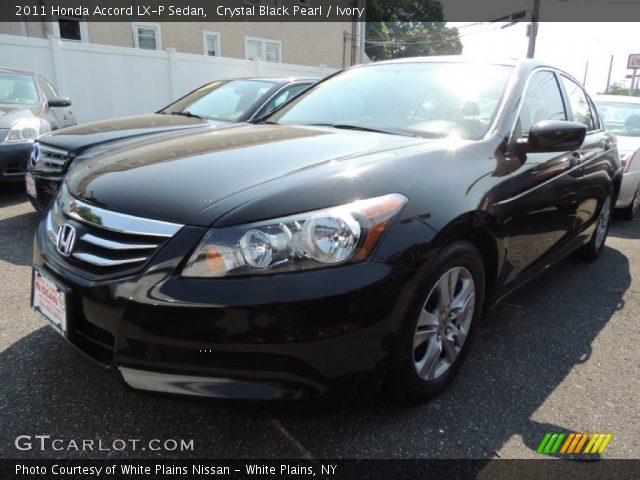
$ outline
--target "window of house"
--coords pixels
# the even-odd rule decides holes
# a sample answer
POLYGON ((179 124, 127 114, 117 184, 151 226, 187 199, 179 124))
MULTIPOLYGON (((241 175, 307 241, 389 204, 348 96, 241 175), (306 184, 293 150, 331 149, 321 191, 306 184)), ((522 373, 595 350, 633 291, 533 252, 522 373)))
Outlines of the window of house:
POLYGON ((561 80, 567 95, 573 116, 573 120, 587 126, 587 131, 595 130, 595 122, 586 95, 581 86, 576 83, 565 76, 561 76, 561 80))
POLYGON ((151 23, 134 23, 133 27, 134 29, 134 43, 136 48, 152 50, 161 50, 161 38, 160 25, 151 23))
POLYGON ((53 22, 54 28, 54 33, 62 39, 64 40, 81 41, 88 41, 88 33, 86 23, 82 21, 82 17, 76 16, 59 16, 55 22, 53 22))
POLYGON ((546 70, 533 74, 530 80, 524 97, 519 116, 519 126, 521 135, 528 135, 530 128, 536 123, 543 120, 565 120, 567 119, 561 93, 554 73, 546 70))
POLYGON ((281 62, 282 52, 282 45, 280 41, 263 39, 252 37, 245 37, 245 58, 251 60, 259 58, 267 62, 277 63, 281 62))
POLYGON ((220 34, 216 32, 203 31, 203 40, 204 54, 208 56, 221 56, 220 47, 220 34))

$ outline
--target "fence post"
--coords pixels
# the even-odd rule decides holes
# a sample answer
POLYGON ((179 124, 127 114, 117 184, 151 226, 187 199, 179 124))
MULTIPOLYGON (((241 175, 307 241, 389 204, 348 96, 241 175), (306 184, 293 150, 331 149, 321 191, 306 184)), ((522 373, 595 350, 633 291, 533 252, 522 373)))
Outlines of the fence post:
POLYGON ((176 49, 174 48, 167 48, 166 50, 168 54, 169 79, 170 89, 170 102, 171 102, 178 98, 179 93, 178 90, 177 68, 176 49))
POLYGON ((63 96, 68 96, 69 92, 67 87, 62 48, 60 38, 50 33, 49 38, 53 67, 55 78, 56 86, 59 92, 63 96))

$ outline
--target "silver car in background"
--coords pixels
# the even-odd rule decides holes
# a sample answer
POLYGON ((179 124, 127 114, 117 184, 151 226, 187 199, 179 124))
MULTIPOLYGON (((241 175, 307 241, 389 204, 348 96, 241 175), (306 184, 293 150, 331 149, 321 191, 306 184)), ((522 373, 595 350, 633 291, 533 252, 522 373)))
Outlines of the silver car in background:
POLYGON ((624 170, 623 180, 616 207, 625 219, 632 220, 640 209, 640 97, 609 95, 601 95, 594 98, 596 104, 607 129, 617 136, 619 154, 624 170))

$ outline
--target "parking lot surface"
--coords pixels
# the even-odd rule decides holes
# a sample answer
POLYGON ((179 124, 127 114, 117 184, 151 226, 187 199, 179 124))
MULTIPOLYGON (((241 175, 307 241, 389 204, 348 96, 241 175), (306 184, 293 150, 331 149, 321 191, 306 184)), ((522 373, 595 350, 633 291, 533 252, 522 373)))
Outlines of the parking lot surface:
POLYGON ((95 366, 73 350, 29 308, 32 240, 39 216, 28 203, 21 186, 4 187, 0 191, 0 450, 4 458, 155 458, 160 457, 247 458, 535 458, 537 446, 546 432, 610 432, 614 434, 603 458, 639 458, 640 333, 640 219, 630 222, 615 220, 601 258, 592 264, 570 257, 493 310, 479 329, 465 364, 452 387, 431 402, 415 407, 400 407, 378 400, 328 414, 272 418, 235 411, 209 403, 199 403, 135 394, 125 389, 112 374, 95 366), (141 445, 152 439, 193 439, 193 451, 108 450, 100 451, 61 451, 17 450, 14 445, 15 436, 44 434, 63 439, 105 439, 141 439, 141 445))

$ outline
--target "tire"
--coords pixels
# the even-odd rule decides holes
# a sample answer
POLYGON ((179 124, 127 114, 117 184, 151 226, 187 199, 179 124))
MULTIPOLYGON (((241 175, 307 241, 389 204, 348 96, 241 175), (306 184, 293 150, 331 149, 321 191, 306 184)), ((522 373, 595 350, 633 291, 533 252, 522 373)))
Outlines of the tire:
POLYGON ((579 255, 585 260, 592 261, 598 258, 604 246, 609 230, 613 215, 614 205, 613 198, 610 194, 607 198, 599 214, 595 229, 591 236, 589 242, 578 250, 579 255))
POLYGON ((640 183, 637 188, 634 196, 629 206, 626 207, 619 210, 619 214, 620 218, 627 220, 633 220, 634 218, 640 210, 640 183))
POLYGON ((440 393, 452 382, 460 368, 466 355, 475 326, 479 321, 483 311, 485 284, 484 264, 480 252, 470 242, 462 241, 451 244, 443 249, 424 273, 420 274, 400 328, 384 388, 387 397, 402 403, 415 403, 422 402, 440 393), (453 283, 453 301, 445 300, 447 289, 453 283))

